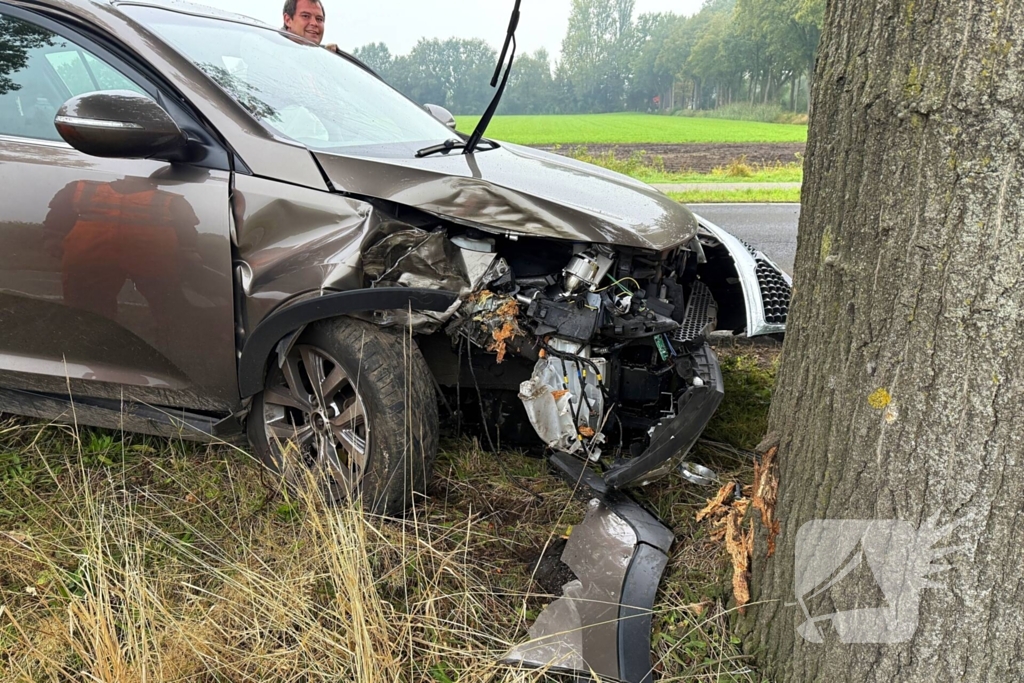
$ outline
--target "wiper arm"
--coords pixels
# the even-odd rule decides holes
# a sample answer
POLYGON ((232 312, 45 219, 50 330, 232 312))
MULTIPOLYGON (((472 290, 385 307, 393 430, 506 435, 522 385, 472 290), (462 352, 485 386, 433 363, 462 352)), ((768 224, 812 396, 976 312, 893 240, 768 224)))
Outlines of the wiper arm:
POLYGON ((515 35, 520 18, 520 12, 521 0, 516 0, 513 12, 510 21, 505 42, 494 74, 491 81, 491 87, 496 87, 506 55, 508 55, 508 64, 497 91, 474 131, 467 141, 464 148, 464 154, 472 154, 480 142, 495 113, 507 85, 514 61, 517 46, 515 35), (511 44, 511 52, 508 51, 511 44))
POLYGON ((450 139, 439 144, 426 147, 417 151, 415 157, 421 158, 440 153, 447 154, 456 149, 461 149, 465 147, 466 143, 457 139, 450 139))
MULTIPOLYGON (((435 145, 429 146, 417 151, 415 157, 421 158, 437 154, 447 154, 456 149, 463 149, 468 145, 464 141, 456 139, 449 139, 442 143, 435 145)), ((481 142, 489 145, 491 150, 499 146, 493 140, 482 139, 481 142)))

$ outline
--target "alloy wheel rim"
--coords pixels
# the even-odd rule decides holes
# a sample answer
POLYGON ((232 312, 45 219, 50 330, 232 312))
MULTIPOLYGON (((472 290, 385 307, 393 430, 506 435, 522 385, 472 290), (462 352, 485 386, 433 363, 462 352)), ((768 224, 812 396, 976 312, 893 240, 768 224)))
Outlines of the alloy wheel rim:
POLYGON ((268 443, 276 450, 285 479, 299 491, 306 487, 310 476, 347 496, 355 491, 365 473, 370 444, 370 429, 364 404, 357 387, 340 364, 322 349, 307 345, 297 345, 289 352, 264 395, 264 426, 268 443))

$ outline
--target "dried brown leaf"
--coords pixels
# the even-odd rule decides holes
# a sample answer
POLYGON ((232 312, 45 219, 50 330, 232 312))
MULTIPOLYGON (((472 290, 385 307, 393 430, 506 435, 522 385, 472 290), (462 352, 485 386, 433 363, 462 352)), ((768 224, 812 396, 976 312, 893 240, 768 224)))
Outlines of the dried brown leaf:
POLYGON ((588 426, 581 426, 579 429, 579 434, 585 438, 592 438, 595 434, 594 430, 588 426))

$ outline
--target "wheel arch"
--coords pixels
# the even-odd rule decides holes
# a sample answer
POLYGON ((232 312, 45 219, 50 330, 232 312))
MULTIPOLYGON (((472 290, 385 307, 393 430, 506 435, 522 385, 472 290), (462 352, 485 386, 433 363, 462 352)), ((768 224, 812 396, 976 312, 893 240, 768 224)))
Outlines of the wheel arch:
POLYGON ((393 287, 391 288, 363 289, 332 293, 286 305, 263 320, 246 339, 238 361, 238 382, 241 399, 246 399, 262 391, 265 383, 267 364, 277 345, 284 339, 308 325, 319 321, 352 314, 386 310, 403 310, 441 312, 448 310, 458 299, 458 294, 449 291, 393 287))

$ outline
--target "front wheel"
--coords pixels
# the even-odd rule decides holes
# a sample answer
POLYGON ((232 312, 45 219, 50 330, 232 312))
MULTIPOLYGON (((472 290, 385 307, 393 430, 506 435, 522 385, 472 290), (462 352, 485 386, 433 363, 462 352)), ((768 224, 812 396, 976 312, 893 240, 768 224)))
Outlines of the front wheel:
POLYGON ((414 494, 426 490, 437 448, 438 420, 436 399, 429 371, 413 340, 361 321, 341 318, 314 323, 300 336, 284 360, 272 359, 265 390, 254 399, 248 427, 250 441, 266 466, 280 476, 293 493, 307 491, 324 497, 328 502, 336 503, 350 497, 358 497, 366 510, 376 514, 400 514, 412 504, 414 494))

